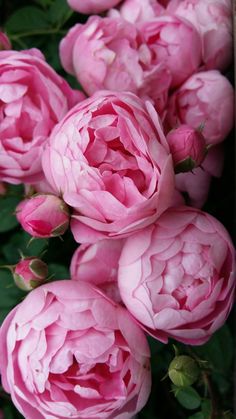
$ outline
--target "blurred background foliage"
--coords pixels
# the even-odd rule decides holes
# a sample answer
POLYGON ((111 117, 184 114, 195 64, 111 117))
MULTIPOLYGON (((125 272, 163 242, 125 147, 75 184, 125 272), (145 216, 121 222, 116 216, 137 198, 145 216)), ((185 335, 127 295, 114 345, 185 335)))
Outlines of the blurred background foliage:
MULTIPOLYGON (((141 419, 234 419, 233 408, 235 342, 234 313, 231 313, 226 325, 213 336, 207 344, 199 347, 192 347, 174 342, 164 345, 153 339, 149 338, 152 355, 152 366, 153 382, 152 391, 148 404, 137 417, 141 419), (169 365, 175 356, 176 351, 180 354, 185 354, 193 358, 197 363, 201 371, 199 377, 191 386, 177 387, 172 383, 167 374, 169 365)), ((71 26, 78 22, 82 23, 86 21, 87 17, 78 14, 69 9, 66 0, 0 0, 0 26, 8 35, 12 43, 13 49, 21 50, 35 47, 40 49, 44 54, 48 63, 75 88, 80 88, 76 79, 65 73, 60 64, 58 53, 59 42, 71 26)), ((30 241, 30 236, 20 229, 14 214, 16 205, 24 197, 24 190, 22 186, 13 186, 9 185, 5 196, 0 196, 0 266, 14 264, 19 260, 21 251, 25 256, 42 256, 44 261, 49 264, 49 273, 52 279, 64 279, 69 277, 69 265, 72 254, 77 246, 70 232, 63 236, 63 239, 37 240, 30 241)), ((234 139, 232 135, 225 143, 225 166, 222 178, 213 180, 211 190, 208 201, 204 209, 219 219, 226 227, 235 242, 235 207, 234 203, 235 187, 234 139)), ((24 298, 25 293, 16 288, 13 282, 10 271, 0 268, 0 321, 1 323, 9 311, 24 298)), ((22 417, 16 410, 11 402, 9 395, 0 388, 0 408, 4 409, 4 419, 16 419, 22 417)), ((227 75, 233 81, 233 70, 227 75)))

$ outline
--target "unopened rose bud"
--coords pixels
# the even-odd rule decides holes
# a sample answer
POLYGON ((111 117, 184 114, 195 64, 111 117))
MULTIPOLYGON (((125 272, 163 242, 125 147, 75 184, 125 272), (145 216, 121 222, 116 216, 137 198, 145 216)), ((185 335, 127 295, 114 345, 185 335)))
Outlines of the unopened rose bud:
POLYGON ((48 268, 46 264, 41 260, 35 257, 27 257, 29 258, 24 258, 19 262, 15 266, 13 270, 13 275, 15 283, 19 288, 25 291, 30 291, 45 282, 48 272, 48 268))
POLYGON ((6 34, 0 31, 0 50, 10 50, 11 48, 11 43, 6 34))
POLYGON ((175 129, 171 131, 167 134, 167 139, 170 149, 175 167, 175 172, 177 173, 190 171, 199 166, 203 161, 206 155, 207 149, 205 139, 201 131, 202 130, 196 130, 184 124, 175 129))
POLYGON ((169 377, 174 384, 179 387, 191 386, 198 378, 199 374, 199 367, 196 361, 192 358, 186 355, 179 355, 181 356, 176 356, 172 361, 169 366, 168 373, 169 377))
POLYGON ((16 209, 16 215, 19 222, 24 230, 34 237, 43 238, 55 237, 64 234, 69 225, 69 208, 62 199, 54 195, 48 194, 39 194, 27 199, 26 199, 19 204, 16 209))

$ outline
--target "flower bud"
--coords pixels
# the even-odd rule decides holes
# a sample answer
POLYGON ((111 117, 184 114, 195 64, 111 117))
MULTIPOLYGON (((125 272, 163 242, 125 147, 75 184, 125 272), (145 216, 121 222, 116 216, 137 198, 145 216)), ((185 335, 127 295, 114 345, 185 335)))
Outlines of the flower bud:
POLYGON ((34 237, 43 238, 55 237, 64 234, 69 225, 69 208, 62 199, 54 195, 48 194, 39 194, 27 199, 26 199, 19 204, 16 209, 16 215, 19 222, 24 230, 34 237))
POLYGON ((0 31, 0 50, 10 50, 11 48, 11 43, 6 34, 0 31))
POLYGON ((199 374, 199 367, 196 361, 192 358, 186 355, 179 355, 181 356, 176 356, 172 361, 169 366, 168 373, 169 377, 174 384, 179 387, 191 386, 198 378, 199 374))
POLYGON ((175 172, 177 173, 190 171, 199 166, 203 161, 206 155, 206 151, 207 151, 205 139, 203 135, 200 130, 196 130, 187 125, 180 125, 179 127, 171 131, 167 135, 167 139, 170 149, 175 167, 175 172))
POLYGON ((29 258, 24 258, 19 262, 16 265, 13 271, 13 275, 15 283, 17 287, 25 291, 30 291, 45 282, 48 272, 48 268, 46 264, 41 260, 35 257, 27 257, 29 258))

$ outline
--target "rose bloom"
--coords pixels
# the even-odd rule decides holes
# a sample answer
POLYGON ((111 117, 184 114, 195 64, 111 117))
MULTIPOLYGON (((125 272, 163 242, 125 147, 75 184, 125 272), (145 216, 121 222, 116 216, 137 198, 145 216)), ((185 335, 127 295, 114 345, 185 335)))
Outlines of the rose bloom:
POLYGON ((100 13, 117 5, 122 0, 67 0, 68 3, 71 8, 76 11, 85 14, 93 14, 100 13))
POLYGON ((229 313, 235 298, 235 251, 229 235, 221 223, 208 214, 189 207, 176 207, 168 210, 152 225, 133 235, 127 239, 122 251, 119 263, 118 278, 119 287, 121 296, 127 308, 151 335, 164 342, 169 338, 173 338, 187 344, 198 345, 205 343, 217 329, 223 325, 229 313))
POLYGON ((38 194, 28 199, 22 200, 16 209, 16 215, 19 222, 24 230, 34 237, 43 238, 55 237, 64 234, 69 226, 70 215, 69 214, 69 209, 65 202, 57 196, 49 194, 38 194))
POLYGON ((104 18, 97 16, 91 16, 85 24, 78 24, 73 27, 63 39, 60 44, 60 57, 62 65, 67 72, 76 76, 79 82, 88 95, 103 89, 121 91, 130 91, 145 99, 151 99, 159 112, 163 112, 167 104, 168 94, 172 78, 170 71, 162 61, 154 62, 150 61, 150 56, 152 53, 148 46, 142 41, 135 25, 120 18, 104 18))
POLYGON ((166 15, 139 24, 138 26, 143 45, 139 47, 141 49, 145 47, 145 54, 142 54, 141 60, 144 66, 150 69, 163 62, 168 69, 169 69, 172 76, 171 86, 176 87, 182 83, 191 75, 195 72, 201 63, 201 40, 199 34, 193 26, 184 20, 174 16, 166 15))
POLYGON ((119 9, 112 9, 108 12, 108 16, 118 18, 122 18, 130 22, 135 23, 143 21, 147 21, 152 19, 159 15, 163 14, 164 10, 163 6, 156 0, 125 0, 121 5, 119 9))
POLYGON ((193 75, 170 97, 169 104, 167 110, 166 121, 172 129, 181 124, 186 124, 196 129, 203 125, 203 132, 207 145, 213 145, 222 142, 230 132, 233 126, 234 120, 234 89, 228 80, 216 70, 212 70, 205 72, 200 72, 193 75))
POLYGON ((118 264, 124 240, 102 240, 94 244, 84 244, 79 246, 72 258, 70 268, 71 278, 80 281, 86 281, 97 286, 99 288, 114 301, 121 303, 117 280, 118 264))
POLYGON ((46 178, 55 190, 62 193, 64 201, 74 208, 71 224, 72 231, 76 240, 80 243, 88 243, 107 238, 120 238, 128 235, 154 222, 163 211, 170 205, 174 189, 174 177, 172 160, 165 137, 159 123, 158 116, 149 102, 145 103, 131 93, 100 92, 72 109, 53 132, 43 154, 43 162, 46 178))
POLYGON ((167 8, 167 11, 188 20, 198 31, 201 36, 202 42, 202 49, 203 61, 207 69, 218 69, 222 71, 226 70, 232 61, 233 55, 232 10, 232 4, 231 0, 171 0, 167 8))
POLYGON ((9 314, 2 325, 0 333, 0 365, 2 381, 5 390, 10 393, 14 404, 24 417, 30 419, 90 418, 129 419, 144 406, 150 393, 151 377, 149 363, 150 352, 144 334, 126 310, 106 297, 98 290, 83 282, 63 280, 46 284, 34 290, 13 310, 9 314))
POLYGON ((84 97, 83 93, 73 91, 69 86, 45 61, 43 56, 39 50, 34 49, 25 51, 0 51, 0 179, 9 183, 18 184, 22 182, 27 183, 34 183, 43 179, 43 174, 41 164, 41 156, 43 147, 55 124, 62 119, 62 118, 72 106, 84 97))

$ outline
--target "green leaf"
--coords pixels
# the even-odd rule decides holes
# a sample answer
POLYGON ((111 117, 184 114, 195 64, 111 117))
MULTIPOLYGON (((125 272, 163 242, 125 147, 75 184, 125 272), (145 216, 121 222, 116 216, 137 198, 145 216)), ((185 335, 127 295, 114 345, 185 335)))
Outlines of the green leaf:
POLYGON ((14 34, 26 32, 32 32, 32 35, 36 31, 45 29, 50 28, 50 25, 47 17, 47 13, 37 7, 33 6, 28 6, 17 10, 14 14, 12 14, 6 23, 5 28, 9 34, 14 34))
POLYGON ((188 419, 205 419, 205 417, 202 412, 199 412, 195 413, 195 414, 188 417, 188 419))
POLYGON ((70 274, 68 268, 65 266, 60 264, 52 263, 48 265, 49 273, 49 278, 52 274, 53 277, 52 278, 53 280, 68 279, 70 278, 70 274))
POLYGON ((48 11, 48 16, 52 24, 58 26, 62 26, 69 18, 72 15, 73 11, 69 8, 66 0, 55 0, 51 5, 48 11))
POLYGON ((20 202, 20 198, 15 196, 9 196, 5 196, 0 198, 0 233, 6 232, 14 228, 18 225, 18 222, 14 214, 16 209, 17 204, 20 202))
POLYGON ((24 256, 40 256, 40 255, 46 247, 48 242, 44 239, 36 239, 29 241, 32 239, 30 235, 24 231, 21 231, 11 236, 9 242, 2 247, 2 252, 6 260, 6 264, 14 264, 18 262, 20 258, 20 250, 24 256))
POLYGON ((198 356, 209 361, 210 365, 216 370, 227 373, 231 367, 233 359, 233 354, 234 349, 232 336, 229 327, 225 325, 219 330, 218 330, 206 344, 198 347, 194 347, 194 351, 198 354, 198 356), (222 354, 224 354, 224 362, 222 362, 222 354))
POLYGON ((15 286, 11 272, 6 269, 0 268, 0 321, 2 322, 10 310, 16 305, 20 302, 22 301, 22 299, 26 294, 26 293, 22 291, 15 286))
POLYGON ((179 389, 175 391, 175 396, 180 404, 185 408, 190 410, 195 409, 197 409, 201 404, 201 398, 200 396, 194 388, 190 387, 184 387, 186 388, 179 389))

